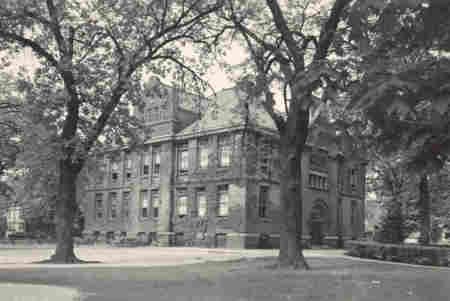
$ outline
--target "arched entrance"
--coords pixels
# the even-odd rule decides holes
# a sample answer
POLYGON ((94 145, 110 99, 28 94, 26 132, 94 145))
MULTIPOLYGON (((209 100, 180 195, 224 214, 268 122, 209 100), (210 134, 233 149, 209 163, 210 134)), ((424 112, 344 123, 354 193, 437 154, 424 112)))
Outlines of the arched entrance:
POLYGON ((310 216, 311 243, 314 245, 322 245, 328 225, 328 207, 323 200, 317 200, 312 208, 310 216))

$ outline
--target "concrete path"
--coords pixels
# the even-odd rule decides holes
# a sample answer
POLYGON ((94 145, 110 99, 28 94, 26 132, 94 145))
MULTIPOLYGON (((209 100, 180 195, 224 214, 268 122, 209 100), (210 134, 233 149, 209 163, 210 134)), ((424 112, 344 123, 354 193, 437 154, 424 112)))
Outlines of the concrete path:
MULTIPOLYGON (((183 264, 191 264, 209 261, 222 261, 237 260, 243 258, 272 257, 278 255, 278 250, 249 250, 215 249, 184 247, 171 247, 167 248, 159 247, 121 248, 109 247, 88 247, 84 246, 76 249, 75 252, 79 258, 88 261, 99 261, 102 263, 69 265, 65 264, 40 264, 32 263, 48 259, 53 253, 54 249, 0 249, 0 269, 23 268, 67 268, 72 266, 77 268, 104 267, 141 267, 164 266, 171 266, 183 264)), ((343 256, 344 250, 305 250, 304 253, 306 257, 315 257, 326 256, 328 257, 343 256)))

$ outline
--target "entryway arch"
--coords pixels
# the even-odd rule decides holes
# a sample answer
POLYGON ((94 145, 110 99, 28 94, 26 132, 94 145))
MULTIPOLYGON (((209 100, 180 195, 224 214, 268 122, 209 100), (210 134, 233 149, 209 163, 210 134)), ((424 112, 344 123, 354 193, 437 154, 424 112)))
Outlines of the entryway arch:
POLYGON ((329 210, 328 206, 324 200, 319 199, 314 202, 310 215, 310 225, 311 243, 314 245, 322 245, 324 237, 325 237, 325 233, 328 227, 329 217, 329 210))

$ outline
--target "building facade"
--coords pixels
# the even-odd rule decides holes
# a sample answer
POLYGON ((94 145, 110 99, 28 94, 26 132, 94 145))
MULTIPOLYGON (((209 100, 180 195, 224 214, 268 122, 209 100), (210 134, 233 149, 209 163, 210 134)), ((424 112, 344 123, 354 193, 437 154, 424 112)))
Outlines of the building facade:
MULTIPOLYGON (((88 171, 91 182, 85 187, 81 202, 85 219, 84 235, 94 235, 98 239, 115 239, 119 237, 128 237, 151 241, 160 245, 192 245, 237 248, 277 247, 279 243, 280 221, 280 189, 278 173, 277 136, 274 123, 261 106, 255 103, 244 105, 242 93, 234 89, 223 90, 210 100, 212 104, 200 117, 188 99, 193 96, 180 93, 172 88, 160 85, 165 92, 159 96, 151 95, 145 100, 146 106, 136 114, 144 120, 150 134, 144 144, 132 149, 123 148, 106 151, 96 156, 96 163, 88 171)), ((364 231, 364 200, 365 166, 362 160, 350 159, 341 154, 309 143, 302 162, 304 171, 302 177, 304 205, 304 239, 316 244, 335 244, 339 241, 356 237, 364 231)))
POLYGON ((5 234, 7 238, 11 235, 22 234, 24 234, 26 230, 26 225, 25 220, 23 216, 23 211, 21 206, 11 206, 7 208, 6 213, 6 217, 7 229, 5 234))

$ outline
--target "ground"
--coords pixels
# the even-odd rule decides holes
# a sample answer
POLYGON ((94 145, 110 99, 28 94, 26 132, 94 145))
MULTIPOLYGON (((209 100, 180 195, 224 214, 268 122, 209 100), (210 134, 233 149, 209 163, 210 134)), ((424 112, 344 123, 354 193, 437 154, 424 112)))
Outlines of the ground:
MULTIPOLYGON (((81 258, 89 260, 104 260, 104 264, 72 266, 47 266, 23 264, 29 260, 38 260, 46 258, 53 251, 49 249, 30 250, 26 249, 0 249, 0 283, 22 283, 74 288, 81 292, 81 299, 86 301, 165 300, 225 301, 264 300, 305 300, 378 301, 405 300, 414 301, 425 300, 448 301, 450 294, 450 269, 444 268, 422 267, 354 259, 343 256, 341 251, 306 251, 305 254, 313 271, 298 271, 273 269, 275 250, 246 250, 238 251, 210 249, 182 248, 85 248, 76 250, 81 258)), ((30 299, 5 298, 2 288, 2 301, 30 299)), ((34 300, 55 300, 50 298, 34 300)))

